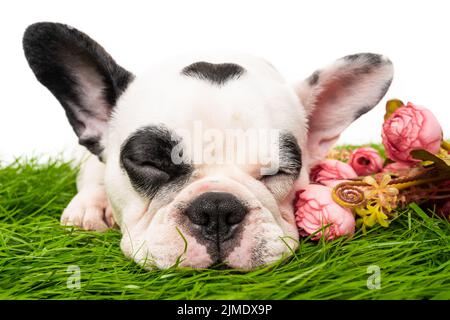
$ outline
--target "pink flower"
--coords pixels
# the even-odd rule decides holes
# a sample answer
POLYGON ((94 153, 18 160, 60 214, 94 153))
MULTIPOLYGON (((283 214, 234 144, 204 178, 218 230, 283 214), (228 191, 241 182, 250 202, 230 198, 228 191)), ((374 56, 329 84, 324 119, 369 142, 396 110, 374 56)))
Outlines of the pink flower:
POLYGON ((411 157, 410 152, 415 149, 424 149, 432 153, 436 153, 439 151, 442 138, 442 130, 440 125, 435 116, 427 109, 420 106, 416 106, 409 102, 406 106, 398 108, 383 124, 382 137, 383 143, 388 157, 395 161, 411 163, 419 161, 411 157))
POLYGON ((350 210, 340 206, 333 201, 331 194, 331 188, 325 186, 314 184, 309 184, 302 190, 298 192, 298 198, 296 204, 296 222, 302 236, 310 235, 319 230, 311 239, 316 240, 321 238, 323 232, 325 238, 329 240, 346 235, 350 236, 354 233, 355 227, 355 220, 353 215, 350 210), (325 230, 320 229, 325 228, 325 230))
POLYGON ((328 186, 332 186, 338 180, 345 180, 355 178, 357 177, 357 175, 350 165, 340 161, 332 159, 328 159, 321 162, 310 170, 310 178, 311 182, 313 182, 328 186))
POLYGON ((377 173, 381 171, 383 167, 383 161, 377 150, 370 147, 362 147, 364 148, 359 148, 353 151, 350 156, 349 163, 356 173, 360 176, 364 176, 373 174, 377 173))
POLYGON ((388 164, 383 168, 382 172, 385 173, 389 173, 399 175, 401 175, 406 173, 411 169, 411 165, 407 163, 401 162, 395 162, 393 163, 388 164))

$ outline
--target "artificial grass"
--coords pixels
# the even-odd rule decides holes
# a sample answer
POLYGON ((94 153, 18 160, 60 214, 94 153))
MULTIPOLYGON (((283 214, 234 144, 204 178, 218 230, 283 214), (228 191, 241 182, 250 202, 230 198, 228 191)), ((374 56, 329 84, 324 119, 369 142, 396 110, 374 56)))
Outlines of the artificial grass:
POLYGON ((446 220, 430 217, 417 207, 402 211, 389 228, 376 227, 364 235, 357 231, 352 240, 340 239, 330 242, 313 242, 306 239, 301 240, 300 247, 293 258, 247 273, 231 270, 193 270, 177 269, 146 271, 124 257, 119 248, 120 233, 116 230, 100 233, 64 229, 58 224, 61 212, 76 192, 75 185, 76 170, 72 169, 68 163, 56 160, 41 165, 35 160, 22 160, 0 168, 0 299, 423 299, 450 299, 450 224, 446 220), (381 271, 381 288, 369 290, 367 286, 368 268, 372 265, 378 265, 381 271), (79 266, 81 273, 81 287, 72 289, 67 288, 67 282, 72 273, 66 272, 71 265, 79 266))

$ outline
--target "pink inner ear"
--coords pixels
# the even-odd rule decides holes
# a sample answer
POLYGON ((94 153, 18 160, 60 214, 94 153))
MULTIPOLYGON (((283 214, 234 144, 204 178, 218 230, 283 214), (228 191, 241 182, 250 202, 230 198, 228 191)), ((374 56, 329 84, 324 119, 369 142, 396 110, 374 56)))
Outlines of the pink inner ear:
POLYGON ((337 135, 331 138, 323 139, 322 138, 319 142, 319 145, 328 146, 329 144, 331 148, 331 145, 335 143, 338 139, 340 135, 337 135))
MULTIPOLYGON (((315 102, 314 104, 317 106, 326 105, 326 104, 335 103, 338 99, 338 92, 340 92, 344 89, 342 84, 340 80, 336 79, 332 79, 332 81, 329 81, 321 86, 322 87, 319 92, 314 98, 315 102)), ((315 109, 314 114, 325 111, 327 110, 316 110, 315 109)))
POLYGON ((336 142, 340 135, 336 135, 331 138, 322 139, 322 134, 313 132, 309 135, 308 140, 308 152, 310 157, 308 165, 310 169, 311 168, 325 157, 328 152, 336 142))
POLYGON ((313 165, 324 158, 329 150, 338 139, 343 130, 362 114, 368 111, 380 101, 392 81, 393 73, 393 67, 390 60, 380 55, 368 53, 363 53, 344 57, 327 67, 316 72, 317 82, 305 81, 297 87, 297 92, 308 114, 309 131, 307 144, 308 148, 309 166, 313 165))
POLYGON ((314 101, 309 118, 309 125, 308 146, 310 157, 310 167, 322 160, 338 139, 342 130, 346 127, 346 122, 341 120, 348 118, 345 110, 336 110, 336 106, 340 104, 341 96, 346 94, 346 89, 342 80, 347 81, 347 76, 343 75, 338 77, 334 77, 321 83, 317 88, 313 89, 311 100, 314 101))

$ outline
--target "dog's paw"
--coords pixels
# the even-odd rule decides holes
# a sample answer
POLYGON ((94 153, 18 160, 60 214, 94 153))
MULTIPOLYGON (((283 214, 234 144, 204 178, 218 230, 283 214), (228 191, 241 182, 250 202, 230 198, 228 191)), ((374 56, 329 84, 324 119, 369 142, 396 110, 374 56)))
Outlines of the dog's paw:
POLYGON ((80 191, 71 201, 61 216, 61 224, 67 226, 73 226, 81 228, 85 230, 104 231, 113 227, 115 223, 110 205, 107 199, 105 191, 102 187, 92 188, 80 190, 80 191))

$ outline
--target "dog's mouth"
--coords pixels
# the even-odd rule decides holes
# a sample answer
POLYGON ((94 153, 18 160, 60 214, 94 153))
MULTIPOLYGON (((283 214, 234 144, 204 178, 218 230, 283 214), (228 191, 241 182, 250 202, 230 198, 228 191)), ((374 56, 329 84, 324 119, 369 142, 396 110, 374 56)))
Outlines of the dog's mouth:
POLYGON ((233 226, 234 230, 233 232, 228 234, 226 239, 222 239, 218 238, 214 241, 209 241, 207 240, 203 243, 206 247, 208 253, 213 261, 213 265, 222 265, 220 264, 228 265, 227 258, 234 248, 240 246, 243 239, 243 224, 241 225, 233 226))
POLYGON ((212 264, 210 268, 210 269, 217 270, 232 270, 233 268, 224 262, 220 261, 217 262, 212 264))

